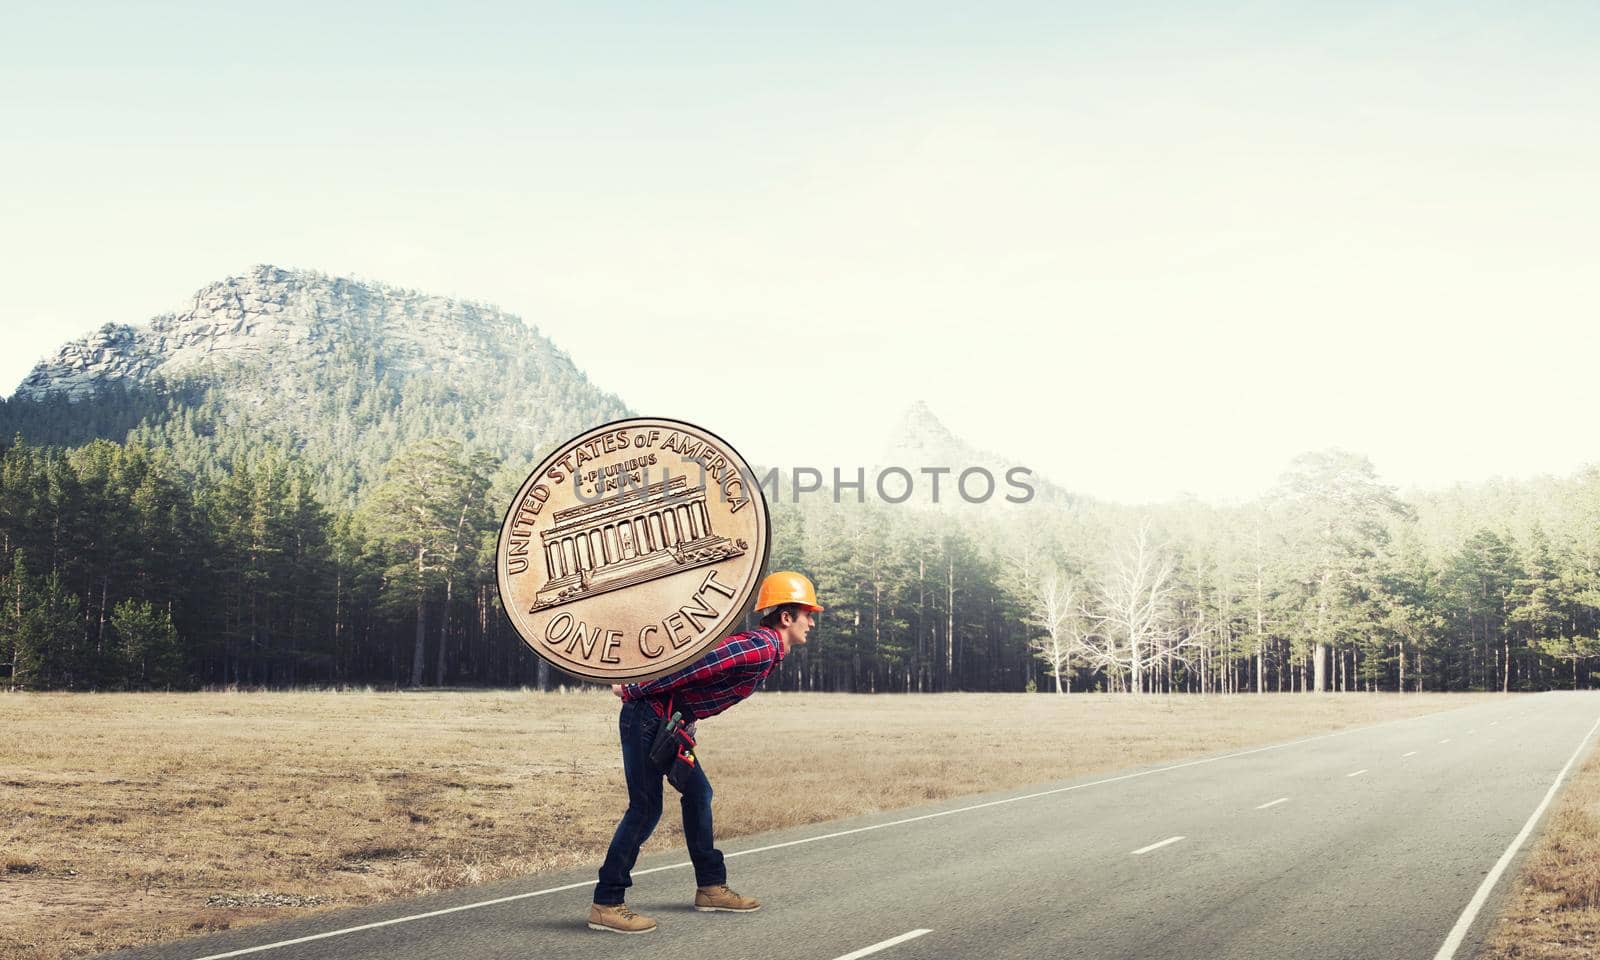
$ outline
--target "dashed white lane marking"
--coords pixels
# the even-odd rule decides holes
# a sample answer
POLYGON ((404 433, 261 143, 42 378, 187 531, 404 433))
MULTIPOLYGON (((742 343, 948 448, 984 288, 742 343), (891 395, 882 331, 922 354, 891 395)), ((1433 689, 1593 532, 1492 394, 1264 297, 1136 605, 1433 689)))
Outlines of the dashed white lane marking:
POLYGON ((1498 725, 1499 721, 1491 721, 1489 725, 1492 726, 1498 725))
POLYGON ((1174 836, 1142 848, 1132 851, 1131 855, 1138 856, 1186 839, 1184 836, 1174 836))
POLYGON ((1475 729, 1469 729, 1467 732, 1468 736, 1469 735, 1475 734, 1475 729))
POLYGON ((836 958, 836 960, 855 960, 932 932, 927 929, 917 929, 895 937, 836 958))
POLYGON ((1490 894, 1508 865, 1530 834, 1558 791, 1562 783, 1600 725, 1598 718, 1585 734, 1543 798, 1515 838, 1486 875, 1472 898, 1436 954, 1434 960, 1453 960, 1454 956, 1490 894))
POLYGON ((1449 744, 1451 741, 1451 739, 1447 738, 1439 741, 1440 745, 1449 744))
POLYGON ((1290 797, 1282 797, 1277 799, 1267 802, 1256 807, 1257 810, 1266 809, 1289 801, 1290 797))
POLYGON ((1401 755, 1401 758, 1407 758, 1416 755, 1418 751, 1411 751, 1401 755))
POLYGON ((1368 772, 1367 767, 1359 770, 1346 774, 1346 778, 1358 776, 1364 774, 1368 772))

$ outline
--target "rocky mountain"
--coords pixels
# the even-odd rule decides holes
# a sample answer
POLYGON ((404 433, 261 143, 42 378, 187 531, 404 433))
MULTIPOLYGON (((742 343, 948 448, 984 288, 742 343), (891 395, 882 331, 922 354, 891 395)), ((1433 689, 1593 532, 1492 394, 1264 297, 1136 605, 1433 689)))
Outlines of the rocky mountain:
POLYGON ((40 400, 54 391, 81 400, 118 381, 147 382, 153 377, 175 377, 221 363, 264 366, 300 365, 331 356, 340 344, 359 337, 381 345, 385 360, 400 368, 422 371, 480 371, 482 365, 538 336, 517 318, 490 307, 429 296, 412 291, 263 265, 199 290, 181 311, 160 316, 143 325, 107 324, 92 334, 66 344, 55 355, 40 362, 18 388, 16 396, 40 400))
POLYGON ((524 465, 561 438, 629 412, 619 398, 592 385, 569 357, 533 326, 492 306, 423 294, 412 290, 265 265, 200 289, 178 310, 138 325, 110 324, 65 345, 37 365, 0 410, 0 429, 40 443, 80 443, 95 437, 163 441, 195 462, 211 458, 222 446, 240 452, 269 441, 286 445, 323 473, 328 495, 350 499, 376 479, 383 463, 407 443, 427 435, 445 435, 496 453, 512 465, 524 465))

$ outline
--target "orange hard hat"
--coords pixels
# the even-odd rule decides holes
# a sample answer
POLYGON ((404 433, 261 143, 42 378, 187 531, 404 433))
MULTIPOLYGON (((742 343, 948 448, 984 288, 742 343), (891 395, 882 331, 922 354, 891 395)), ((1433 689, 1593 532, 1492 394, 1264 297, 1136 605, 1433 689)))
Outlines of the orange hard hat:
POLYGON ((755 609, 762 611, 785 604, 799 604, 812 611, 820 612, 824 609, 817 602, 814 585, 805 575, 791 571, 778 571, 770 574, 764 578, 759 588, 755 609))

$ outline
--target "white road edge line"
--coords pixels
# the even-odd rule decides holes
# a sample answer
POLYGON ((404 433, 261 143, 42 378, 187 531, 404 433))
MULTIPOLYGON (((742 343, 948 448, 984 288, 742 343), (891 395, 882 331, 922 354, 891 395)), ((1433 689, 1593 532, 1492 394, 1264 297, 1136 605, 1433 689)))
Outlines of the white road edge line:
POLYGON ((836 958, 836 960, 854 960, 921 936, 932 931, 925 929, 917 929, 895 937, 836 958))
POLYGON ((1256 807, 1257 810, 1266 809, 1289 801, 1290 797, 1282 797, 1262 804, 1256 807))
MULTIPOLYGON (((724 854, 725 859, 856 834, 980 809, 1083 789, 1294 746, 1381 727, 1425 719, 1465 708, 1455 707, 1425 714, 1345 729, 1218 756, 1202 758, 1079 784, 876 824, 724 854)), ((522 900, 568 890, 593 887, 595 881, 586 881, 406 916, 200 957, 194 960, 219 960, 448 914, 522 900)), ((692 866, 690 861, 632 871, 632 877, 692 866)))
POLYGON ((1353 777, 1361 775, 1368 772, 1367 767, 1347 774, 1346 773, 1346 777, 1353 777))
POLYGON ((1417 754, 1418 751, 1413 750, 1401 755, 1401 758, 1408 758, 1417 754))
POLYGON ((1181 836, 1174 836, 1131 852, 1130 855, 1139 856, 1174 843, 1184 840, 1187 837, 1181 836))
POLYGON ((1600 725, 1599 718, 1589 729, 1519 833, 1489 871, 1436 954, 1434 960, 1453 960, 1456 952, 1504 871, 1519 849, 1527 839, 1549 805, 1573 766, 1600 725))

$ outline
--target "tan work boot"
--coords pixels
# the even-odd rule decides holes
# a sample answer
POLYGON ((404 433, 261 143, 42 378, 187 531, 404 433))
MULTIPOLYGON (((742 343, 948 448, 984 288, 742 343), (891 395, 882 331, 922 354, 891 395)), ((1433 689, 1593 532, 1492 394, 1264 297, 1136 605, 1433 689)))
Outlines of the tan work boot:
POLYGON ((592 929, 627 934, 639 934, 652 932, 658 924, 654 919, 637 914, 624 904, 610 905, 591 904, 588 920, 588 927, 592 929))
POLYGON ((760 909, 761 903, 754 898, 742 896, 730 889, 726 884, 714 886, 697 888, 694 904, 695 910, 705 912, 717 911, 750 912, 760 909))

